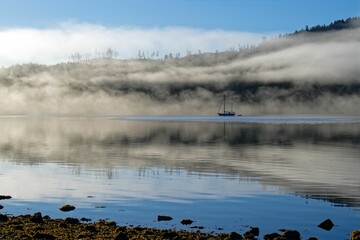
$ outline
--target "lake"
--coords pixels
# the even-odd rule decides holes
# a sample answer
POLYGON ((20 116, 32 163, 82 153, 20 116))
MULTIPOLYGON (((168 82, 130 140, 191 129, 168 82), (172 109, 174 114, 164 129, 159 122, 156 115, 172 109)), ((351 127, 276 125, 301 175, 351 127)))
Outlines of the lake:
POLYGON ((3 208, 0 213, 13 215, 32 214, 39 211, 54 218, 81 217, 113 220, 122 225, 197 230, 196 226, 205 227, 201 231, 220 233, 234 231, 243 233, 253 226, 260 227, 260 235, 284 229, 297 229, 304 238, 316 236, 320 239, 348 239, 351 231, 360 227, 360 116, 247 116, 243 117, 187 116, 174 117, 156 116, 0 116, 0 195, 11 195, 13 199, 0 201, 3 208), (336 224, 330 232, 316 226, 329 217, 336 224), (58 209, 63 203, 77 206, 75 211, 64 213, 58 209), (156 221, 159 214, 174 217, 171 221, 156 221), (191 219, 196 222, 189 226, 180 225, 181 219, 191 219))

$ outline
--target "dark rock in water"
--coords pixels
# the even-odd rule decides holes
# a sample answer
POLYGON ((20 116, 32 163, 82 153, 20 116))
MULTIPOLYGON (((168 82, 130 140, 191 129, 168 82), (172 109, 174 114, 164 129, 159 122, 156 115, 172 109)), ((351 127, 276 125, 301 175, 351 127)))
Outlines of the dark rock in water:
POLYGON ((329 231, 333 228, 334 224, 333 223, 330 219, 326 219, 326 220, 319 224, 318 227, 323 229, 329 231))
POLYGON ((9 220, 8 216, 1 214, 0 215, 0 222, 7 222, 9 220))
POLYGON ((172 217, 168 216, 163 216, 159 215, 158 217, 157 215, 157 221, 169 221, 173 219, 172 217))
POLYGON ((319 239, 315 237, 311 237, 307 240, 317 240, 319 239))
POLYGON ((196 229, 204 229, 204 227, 202 226, 193 226, 189 228, 196 229))
POLYGON ((301 238, 301 236, 299 232, 295 230, 288 230, 286 231, 280 236, 286 239, 287 240, 300 240, 301 238))
POLYGON ((253 237, 259 236, 260 231, 258 227, 251 227, 250 230, 244 233, 244 237, 248 238, 253 237))
POLYGON ((65 221, 66 223, 71 224, 79 224, 80 223, 79 219, 75 218, 69 218, 71 217, 65 219, 65 221))
POLYGON ((269 234, 265 234, 264 236, 264 240, 274 240, 275 238, 280 237, 280 234, 276 233, 271 233, 269 234))
POLYGON ((61 211, 67 212, 70 211, 75 210, 75 207, 71 205, 64 205, 59 208, 61 211))
POLYGON ((44 221, 41 213, 39 212, 36 213, 32 216, 30 220, 35 223, 40 223, 38 224, 44 223, 44 221))
POLYGON ((92 219, 88 218, 83 217, 79 220, 85 222, 90 222, 91 220, 92 219))
POLYGON ((38 233, 36 233, 33 235, 33 239, 41 239, 52 240, 56 239, 56 237, 50 234, 42 233, 36 232, 38 233))
POLYGON ((129 239, 126 233, 121 232, 117 234, 114 239, 117 240, 128 240, 129 239))
POLYGON ((226 240, 242 240, 243 238, 241 235, 235 232, 231 232, 225 239, 226 240))
POLYGON ((0 195, 0 200, 9 199, 13 198, 12 197, 8 195, 0 195))
POLYGON ((181 219, 181 224, 184 225, 190 225, 194 222, 192 220, 188 219, 183 219, 182 221, 181 219))
POLYGON ((0 206, 0 210, 4 208, 1 204, 0 206))
POLYGON ((352 240, 360 240, 360 230, 356 230, 352 231, 350 238, 352 240))

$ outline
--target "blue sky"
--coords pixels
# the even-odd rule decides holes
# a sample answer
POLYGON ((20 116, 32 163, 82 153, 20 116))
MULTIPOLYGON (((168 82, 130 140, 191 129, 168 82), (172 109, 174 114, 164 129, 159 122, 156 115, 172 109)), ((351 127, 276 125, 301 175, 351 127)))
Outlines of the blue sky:
POLYGON ((206 29, 219 29, 235 31, 262 32, 292 32, 307 25, 312 26, 318 24, 327 24, 335 20, 360 15, 360 0, 60 0, 0 0, 0 28, 21 27, 27 27, 44 28, 53 26, 61 22, 71 21, 75 22, 96 24, 111 27, 123 26, 152 27, 160 27, 177 26, 206 29))
POLYGON ((328 24, 336 20, 360 15, 360 0, 60 0, 0 0, 0 61, 0 66, 7 66, 19 63, 29 63, 54 64, 60 62, 68 61, 70 56, 77 52, 94 57, 110 48, 116 51, 120 59, 137 58, 139 51, 146 53, 159 52, 160 58, 170 53, 180 53, 182 57, 189 52, 205 52, 224 51, 242 46, 259 44, 264 36, 273 37, 283 33, 290 33, 303 28, 307 25, 328 24))

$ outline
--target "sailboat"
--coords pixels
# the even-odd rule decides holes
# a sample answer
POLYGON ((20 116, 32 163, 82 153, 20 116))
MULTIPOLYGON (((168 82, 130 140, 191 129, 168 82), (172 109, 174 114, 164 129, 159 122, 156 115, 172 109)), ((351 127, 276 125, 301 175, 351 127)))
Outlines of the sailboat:
POLYGON ((235 113, 232 108, 233 108, 233 105, 231 105, 231 111, 226 111, 226 99, 225 95, 223 95, 223 99, 219 107, 218 111, 218 115, 221 116, 235 116, 235 113), (223 103, 223 112, 220 112, 220 110, 223 103))

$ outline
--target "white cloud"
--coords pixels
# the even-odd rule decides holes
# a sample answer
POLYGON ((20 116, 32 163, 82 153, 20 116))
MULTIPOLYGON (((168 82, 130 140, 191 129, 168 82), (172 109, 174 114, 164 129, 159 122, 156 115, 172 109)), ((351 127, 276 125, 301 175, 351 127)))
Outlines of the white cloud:
POLYGON ((120 58, 126 58, 137 57, 138 51, 142 50, 151 52, 158 51, 163 55, 170 52, 185 54, 187 50, 194 51, 209 51, 224 50, 230 47, 237 47, 238 45, 253 44, 259 43, 264 34, 257 33, 222 31, 224 30, 207 30, 177 27, 157 28, 149 28, 125 27, 111 28, 98 25, 84 24, 64 23, 55 28, 47 29, 21 28, 6 29, 0 31, 0 45, 2 49, 0 53, 0 65, 7 66, 13 64, 34 62, 32 63, 52 64, 68 60, 70 55, 76 52, 85 53, 93 53, 96 51, 104 51, 109 47, 117 51, 120 58))

